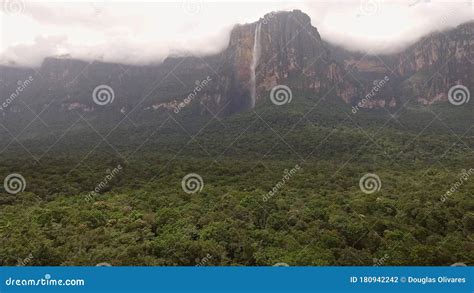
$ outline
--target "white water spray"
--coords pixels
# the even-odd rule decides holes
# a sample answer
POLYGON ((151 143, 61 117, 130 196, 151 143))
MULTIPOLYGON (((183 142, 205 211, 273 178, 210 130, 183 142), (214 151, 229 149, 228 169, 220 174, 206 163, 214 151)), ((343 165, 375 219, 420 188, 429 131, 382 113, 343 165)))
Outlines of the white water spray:
POLYGON ((255 108, 256 98, 256 69, 260 56, 260 52, 261 48, 260 43, 261 25, 260 21, 256 26, 255 33, 253 50, 252 57, 252 62, 250 67, 251 73, 251 108, 255 108))

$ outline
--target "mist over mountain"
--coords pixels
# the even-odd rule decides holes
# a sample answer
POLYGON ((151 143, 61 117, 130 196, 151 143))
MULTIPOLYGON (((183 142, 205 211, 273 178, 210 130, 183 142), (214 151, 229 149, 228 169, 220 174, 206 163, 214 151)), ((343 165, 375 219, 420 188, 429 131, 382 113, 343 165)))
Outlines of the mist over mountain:
POLYGON ((285 85, 300 96, 311 96, 315 99, 343 100, 349 107, 364 108, 398 108, 407 100, 413 99, 424 105, 447 101, 450 87, 459 84, 469 88, 473 87, 474 22, 467 23, 448 31, 429 34, 400 53, 376 55, 353 52, 327 43, 314 26, 309 16, 299 9, 288 12, 274 12, 266 14, 256 22, 234 26, 227 47, 220 53, 206 56, 170 57, 158 65, 131 65, 50 57, 46 58, 39 68, 0 67, 2 82, 0 90, 1 96, 13 100, 19 97, 22 103, 12 101, 2 108, 1 119, 28 113, 32 109, 37 113, 47 108, 56 113, 108 111, 121 115, 137 114, 143 112, 174 112, 185 106, 199 114, 210 112, 214 115, 222 116, 245 111, 266 102, 272 89, 278 85, 285 85), (106 86, 113 96, 106 107, 97 102, 94 90, 100 86, 106 86), (384 86, 372 92, 377 81, 383 81, 384 86), (28 84, 23 90, 21 83, 29 79, 28 84))
POLYGON ((2 30, 2 41, 0 45, 0 64, 39 67, 44 58, 67 55, 74 59, 141 65, 156 64, 171 56, 188 55, 206 56, 218 53, 226 48, 232 28, 236 23, 253 23, 268 12, 302 10, 311 17, 312 25, 318 28, 325 41, 353 50, 378 54, 398 52, 431 32, 447 30, 473 19, 472 2, 467 0, 451 1, 436 0, 426 1, 404 1, 400 0, 384 1, 352 0, 346 1, 246 2, 241 3, 201 1, 156 2, 147 1, 138 5, 133 1, 116 2, 42 2, 20 1, 19 5, 4 5, 0 11, 1 25, 5 28, 16 28, 2 30))

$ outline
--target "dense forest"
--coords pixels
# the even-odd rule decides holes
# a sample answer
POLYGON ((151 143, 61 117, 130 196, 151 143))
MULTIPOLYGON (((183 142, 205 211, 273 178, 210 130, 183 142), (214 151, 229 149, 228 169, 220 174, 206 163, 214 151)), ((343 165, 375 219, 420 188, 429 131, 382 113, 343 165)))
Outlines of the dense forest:
POLYGON ((471 266, 474 262, 474 122, 472 104, 459 107, 444 105, 430 107, 410 105, 389 112, 384 109, 362 111, 352 115, 349 107, 325 102, 314 108, 301 101, 278 107, 266 104, 246 113, 224 118, 210 115, 191 118, 186 109, 181 113, 153 113, 131 118, 135 121, 117 127, 117 121, 96 114, 84 115, 66 134, 52 125, 47 133, 37 134, 12 142, 7 133, 1 133, 0 175, 4 178, 11 173, 20 173, 25 179, 25 190, 15 194, 0 190, 0 265, 94 265, 105 263, 112 265, 265 265, 449 265, 460 262, 471 266), (376 174, 380 180, 376 189, 368 192, 361 187, 360 180, 367 174, 376 174), (199 188, 187 193, 182 181, 185 176, 194 173, 202 179, 199 188))

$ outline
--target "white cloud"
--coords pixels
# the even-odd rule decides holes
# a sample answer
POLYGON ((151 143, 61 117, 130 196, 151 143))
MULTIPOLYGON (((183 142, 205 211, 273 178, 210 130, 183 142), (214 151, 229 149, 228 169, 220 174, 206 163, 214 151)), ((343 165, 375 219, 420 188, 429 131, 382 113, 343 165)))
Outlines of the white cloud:
POLYGON ((4 0, 3 8, 0 14, 1 22, 0 63, 15 63, 21 65, 39 65, 44 57, 65 54, 82 59, 97 59, 114 62, 133 63, 144 63, 159 62, 174 52, 188 52, 201 55, 217 53, 226 47, 232 26, 237 23, 253 22, 268 12, 282 10, 300 9, 310 15, 313 25, 317 27, 322 37, 331 42, 353 49, 380 52, 397 50, 431 31, 451 27, 474 18, 471 1, 447 2, 423 0, 399 1, 370 0, 337 2, 331 1, 287 1, 273 2, 231 1, 211 2, 196 0, 188 0, 171 2, 151 1, 104 1, 98 2, 70 1, 42 1, 26 2, 22 0, 4 0))

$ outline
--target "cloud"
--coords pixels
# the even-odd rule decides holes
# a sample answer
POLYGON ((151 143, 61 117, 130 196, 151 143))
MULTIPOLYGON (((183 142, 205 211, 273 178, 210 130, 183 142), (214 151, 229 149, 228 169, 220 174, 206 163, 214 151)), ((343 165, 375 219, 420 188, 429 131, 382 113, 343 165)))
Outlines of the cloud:
POLYGON ((28 66, 38 66, 46 56, 66 55, 74 58, 136 64, 144 64, 160 62, 169 55, 186 53, 200 55, 215 54, 227 46, 230 31, 234 24, 252 22, 272 11, 300 9, 308 14, 324 39, 350 49, 380 53, 399 50, 431 31, 448 28, 473 19, 472 1, 446 2, 423 0, 399 1, 369 0, 336 2, 324 1, 301 1, 269 2, 235 1, 211 2, 196 0, 187 0, 175 2, 145 1, 110 1, 94 2, 72 1, 50 2, 26 2, 22 0, 6 0, 0 15, 0 63, 28 66))
POLYGON ((326 4, 322 10, 320 3, 306 3, 306 12, 312 16, 312 24, 318 28, 323 39, 349 49, 375 53, 391 53, 399 51, 428 34, 435 31, 443 31, 474 19, 474 12, 473 1, 469 0, 458 1, 412 0, 405 1, 364 0, 360 1, 345 1, 326 4))

